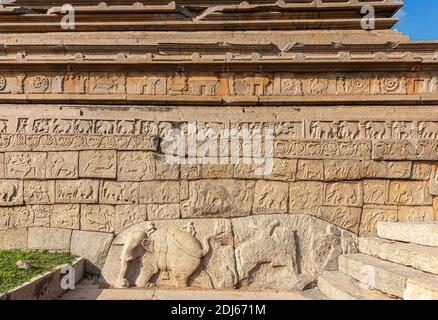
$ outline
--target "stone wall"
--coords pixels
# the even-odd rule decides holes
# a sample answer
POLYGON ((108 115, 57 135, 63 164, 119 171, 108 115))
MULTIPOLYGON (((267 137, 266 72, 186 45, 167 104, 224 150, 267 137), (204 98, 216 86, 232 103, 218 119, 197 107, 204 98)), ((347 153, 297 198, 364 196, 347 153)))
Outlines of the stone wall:
MULTIPOLYGON (((0 115, 0 248, 68 250, 88 259, 87 272, 98 273, 103 269, 103 280, 116 285, 122 247, 128 234, 134 230, 144 228, 153 220, 157 229, 185 228, 200 241, 209 238, 209 250, 201 265, 201 272, 194 275, 188 285, 219 288, 245 287, 301 289, 312 285, 321 271, 337 269, 337 257, 342 253, 355 251, 355 236, 374 236, 377 221, 416 221, 436 219, 438 210, 435 205, 438 193, 438 113, 433 106, 341 107, 210 107, 207 114, 205 108, 183 107, 41 106, 4 105, 0 115), (273 128, 274 134, 272 173, 260 176, 255 173, 257 166, 253 163, 221 164, 168 164, 163 153, 165 133, 174 128, 184 128, 195 119, 198 129, 208 127, 219 132, 221 128, 273 128)), ((159 284, 168 284, 165 271, 151 282, 159 284)))

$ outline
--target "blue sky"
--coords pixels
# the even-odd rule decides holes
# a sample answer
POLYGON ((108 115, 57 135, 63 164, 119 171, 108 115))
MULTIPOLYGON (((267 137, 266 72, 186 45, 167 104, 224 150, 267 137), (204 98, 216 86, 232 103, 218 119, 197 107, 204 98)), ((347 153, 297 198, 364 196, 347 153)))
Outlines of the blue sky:
POLYGON ((405 5, 398 14, 400 21, 394 28, 408 35, 411 40, 438 40, 438 0, 404 0, 405 5))

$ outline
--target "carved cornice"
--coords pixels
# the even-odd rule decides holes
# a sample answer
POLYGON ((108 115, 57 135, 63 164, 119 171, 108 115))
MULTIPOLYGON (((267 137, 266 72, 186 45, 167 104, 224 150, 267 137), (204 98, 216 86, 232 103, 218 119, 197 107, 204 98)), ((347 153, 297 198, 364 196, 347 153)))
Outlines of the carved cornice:
MULTIPOLYGON (((392 17, 403 4, 391 0, 377 1, 322 1, 311 1, 288 2, 282 1, 243 2, 239 3, 226 1, 216 3, 208 2, 200 3, 183 1, 171 2, 160 1, 143 3, 123 4, 113 1, 97 3, 89 1, 85 2, 73 2, 75 9, 75 31, 114 31, 118 30, 155 31, 165 31, 174 30, 178 31, 235 30, 320 30, 329 29, 348 30, 361 30, 361 8, 368 4, 373 6, 376 12, 376 29, 389 29, 399 20, 392 17)), ((63 15, 61 8, 56 3, 45 1, 39 4, 25 1, 18 1, 0 7, 0 26, 3 31, 20 33, 25 32, 50 32, 63 31, 59 23, 63 15)))
POLYGON ((261 67, 265 71, 302 71, 309 72, 313 71, 386 70, 390 71, 435 70, 438 62, 438 42, 434 41, 426 42, 407 42, 403 43, 393 42, 370 44, 328 43, 314 44, 292 43, 281 49, 274 43, 245 44, 227 43, 199 43, 157 43, 137 44, 129 42, 111 45, 109 40, 104 43, 98 44, 73 42, 19 43, 14 43, 9 40, 0 45, 0 70, 9 65, 23 66, 23 69, 39 66, 47 69, 51 66, 71 65, 88 67, 90 71, 96 69, 92 66, 117 65, 134 70, 146 70, 154 67, 163 71, 180 69, 191 66, 195 69, 198 65, 206 72, 210 71, 214 72, 228 70, 259 71, 261 67))

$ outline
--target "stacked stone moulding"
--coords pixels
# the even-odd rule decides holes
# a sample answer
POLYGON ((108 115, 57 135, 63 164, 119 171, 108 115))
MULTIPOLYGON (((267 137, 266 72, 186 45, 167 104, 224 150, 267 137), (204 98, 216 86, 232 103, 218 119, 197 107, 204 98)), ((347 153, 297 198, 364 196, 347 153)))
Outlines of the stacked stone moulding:
MULTIPOLYGON (((141 4, 128 1, 70 1, 77 10, 77 28, 69 31, 59 28, 60 9, 54 0, 17 1, 0 6, 0 142, 0 248, 63 250, 85 257, 86 272, 100 275, 103 282, 117 287, 160 285, 189 286, 205 288, 254 288, 302 290, 313 286, 324 271, 338 271, 338 256, 357 253, 357 238, 377 235, 377 222, 425 222, 438 220, 438 42, 412 42, 403 34, 391 29, 397 21, 393 16, 402 5, 393 1, 248 1, 150 1, 141 4), (167 163, 166 158, 166 137, 174 128, 185 130, 194 122, 198 133, 209 128, 219 139, 222 130, 273 131, 273 172, 256 175, 259 164, 242 162, 222 164, 167 163), (374 6, 378 17, 377 30, 365 31, 360 28, 360 8, 367 3, 374 6), (168 264, 155 270, 148 262, 140 271, 140 260, 162 259, 165 251, 168 264), (125 255, 132 246, 140 251, 133 261, 125 255), (185 269, 172 257, 179 256, 189 268, 185 269)), ((200 150, 206 143, 201 139, 195 143, 200 150)), ((190 158, 187 149, 181 158, 190 158)), ((240 141, 240 152, 247 141, 240 141)))

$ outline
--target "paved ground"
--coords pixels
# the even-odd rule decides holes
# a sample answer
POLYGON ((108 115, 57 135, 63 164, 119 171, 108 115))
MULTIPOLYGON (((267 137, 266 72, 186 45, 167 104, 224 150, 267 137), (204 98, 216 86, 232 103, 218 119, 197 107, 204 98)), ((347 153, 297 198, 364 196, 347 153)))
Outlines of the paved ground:
POLYGON ((70 291, 60 298, 62 300, 320 300, 324 298, 318 290, 314 289, 301 292, 279 291, 260 291, 238 290, 213 290, 175 289, 138 289, 134 288, 128 289, 102 289, 86 280, 78 284, 75 290, 70 291))

